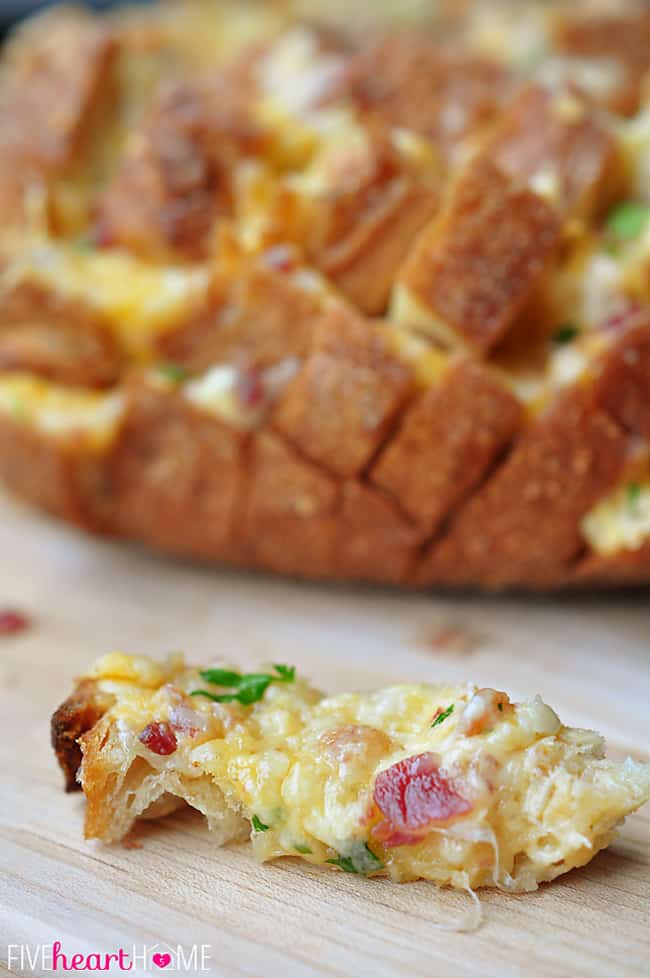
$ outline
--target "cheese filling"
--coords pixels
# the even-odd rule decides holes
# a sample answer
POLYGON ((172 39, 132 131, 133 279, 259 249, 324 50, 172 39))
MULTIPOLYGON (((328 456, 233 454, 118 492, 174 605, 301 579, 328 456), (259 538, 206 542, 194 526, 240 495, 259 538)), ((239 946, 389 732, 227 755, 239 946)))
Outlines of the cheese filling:
POLYGON ((467 684, 454 686, 400 685, 367 693, 346 693, 326 698, 297 675, 292 667, 277 664, 243 676, 229 666, 200 671, 186 666, 178 655, 163 665, 115 652, 98 661, 89 678, 115 703, 82 741, 84 758, 79 778, 88 798, 87 836, 111 841, 127 833, 137 816, 155 813, 166 797, 180 798, 203 811, 223 842, 226 816, 240 820, 231 824, 233 839, 249 824, 254 851, 260 861, 291 855, 363 875, 386 874, 399 881, 423 878, 463 888, 494 885, 524 891, 584 863, 610 842, 621 819, 650 798, 650 765, 607 762, 602 738, 595 732, 568 728, 539 697, 516 704, 504 693, 467 684))

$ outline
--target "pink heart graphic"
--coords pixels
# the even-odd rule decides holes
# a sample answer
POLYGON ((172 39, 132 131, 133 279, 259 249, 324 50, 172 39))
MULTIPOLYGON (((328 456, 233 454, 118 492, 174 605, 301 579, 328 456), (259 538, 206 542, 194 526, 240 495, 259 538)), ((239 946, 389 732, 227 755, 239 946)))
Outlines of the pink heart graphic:
POLYGON ((172 958, 170 953, 156 953, 152 955, 152 960, 154 964, 158 967, 163 969, 167 967, 171 964, 172 958))

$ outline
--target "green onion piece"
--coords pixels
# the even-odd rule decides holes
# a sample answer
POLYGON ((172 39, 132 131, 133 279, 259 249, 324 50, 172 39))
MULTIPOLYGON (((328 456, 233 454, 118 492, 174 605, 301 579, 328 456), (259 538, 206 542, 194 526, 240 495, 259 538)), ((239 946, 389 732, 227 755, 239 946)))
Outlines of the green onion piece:
POLYGON ((619 241, 631 241, 638 237, 644 229, 650 217, 650 206, 644 203, 636 201, 626 201, 616 206, 609 214, 606 224, 606 230, 609 235, 619 241))
POLYGON ((626 495, 626 503, 628 510, 633 511, 636 509, 641 493, 641 485, 637 483, 631 483, 627 486, 626 495))
POLYGON ((187 378, 188 374, 187 370, 181 365, 173 363, 163 363, 156 366, 157 371, 162 377, 171 382, 177 384, 182 382, 187 378))
POLYGON ((378 858, 369 848, 366 842, 355 841, 352 845, 350 850, 350 854, 346 856, 340 854, 335 858, 326 860, 327 863, 337 866, 345 872, 366 875, 376 872, 384 868, 384 864, 378 858))
POLYGON ((301 854, 312 854, 313 850, 309 846, 296 844, 294 847, 295 851, 301 854))
POLYGON ((253 814, 252 819, 252 825, 255 832, 265 832, 269 830, 269 826, 264 823, 259 819, 257 815, 253 814))
POLYGON ((560 326, 553 334, 553 340, 556 345, 564 345, 571 342, 580 335, 580 329, 572 323, 567 323, 560 326))
POLYGON ((436 716, 431 724, 431 728, 434 728, 439 725, 443 723, 454 711, 455 704, 452 703, 444 710, 436 716))

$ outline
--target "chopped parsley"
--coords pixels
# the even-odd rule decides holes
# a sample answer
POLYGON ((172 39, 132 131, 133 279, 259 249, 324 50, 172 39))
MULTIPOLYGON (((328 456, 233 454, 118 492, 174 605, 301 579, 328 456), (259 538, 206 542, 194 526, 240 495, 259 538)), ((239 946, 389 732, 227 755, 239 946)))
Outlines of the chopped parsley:
POLYGON ((553 342, 557 345, 564 345, 570 343, 580 335, 580 328, 571 323, 566 323, 559 326, 553 335, 553 342))
POLYGON ((455 706, 452 702, 446 709, 442 711, 436 716, 431 724, 431 728, 434 728, 439 725, 443 723, 446 719, 450 717, 454 711, 455 706))
POLYGON ((313 850, 309 846, 296 844, 294 847, 295 851, 301 854, 312 854, 313 850))
POLYGON ((343 855, 339 853, 336 858, 326 860, 327 863, 337 866, 345 872, 362 875, 368 875, 384 868, 384 864, 378 858, 369 848, 366 842, 356 842, 352 844, 349 855, 343 855))
POLYGON ((650 218, 650 206, 644 203, 636 201, 625 201, 614 208, 610 213, 607 219, 605 228, 609 244, 614 247, 619 244, 636 239, 643 231, 650 218))
POLYGON ((257 815, 253 814, 252 819, 252 825, 255 832, 265 832, 269 830, 269 826, 262 822, 257 815))
POLYGON ((159 375, 165 379, 175 384, 178 384, 184 381, 188 375, 186 368, 179 364, 169 362, 157 365, 156 369, 159 375))
POLYGON ((634 512, 636 509, 641 493, 641 485, 637 483, 631 483, 627 486, 626 495, 626 505, 628 510, 634 512))
POLYGON ((204 696, 216 702, 225 703, 236 701, 243 705, 250 705, 261 700, 271 682, 290 683, 295 680, 295 667, 278 664, 273 664, 274 674, 259 673, 241 674, 235 671, 219 669, 209 669, 200 672, 201 678, 212 685, 230 688, 233 692, 217 694, 201 689, 192 691, 191 696, 204 696))
POLYGON ((357 873, 358 871, 354 866, 350 857, 345 857, 339 854, 336 858, 327 859, 326 863, 338 866, 339 868, 348 873, 357 873))

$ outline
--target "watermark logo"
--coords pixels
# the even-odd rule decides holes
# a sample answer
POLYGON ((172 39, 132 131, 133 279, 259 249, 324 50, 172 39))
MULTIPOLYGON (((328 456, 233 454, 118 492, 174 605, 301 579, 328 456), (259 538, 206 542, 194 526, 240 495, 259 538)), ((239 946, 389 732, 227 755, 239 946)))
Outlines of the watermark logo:
POLYGON ((211 945, 194 945, 188 946, 164 944, 123 946, 110 951, 81 951, 65 946, 62 941, 57 940, 49 944, 32 945, 28 944, 8 944, 6 948, 6 960, 8 968, 16 970, 20 973, 57 974, 67 974, 97 972, 116 974, 127 972, 140 973, 169 973, 192 974, 209 973, 211 969, 211 945))

